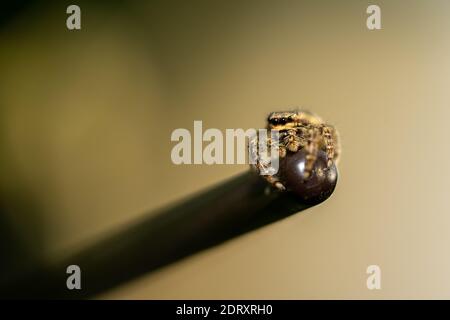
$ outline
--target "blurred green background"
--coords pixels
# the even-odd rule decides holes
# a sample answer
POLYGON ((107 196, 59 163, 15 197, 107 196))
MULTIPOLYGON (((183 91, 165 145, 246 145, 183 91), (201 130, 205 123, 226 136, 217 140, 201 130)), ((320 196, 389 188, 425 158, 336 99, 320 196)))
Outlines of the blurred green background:
POLYGON ((450 40, 450 1, 417 1, 286 1, 192 1, 85 1, 70 2, 16 1, 3 11, 0 21, 0 261, 2 278, 40 262, 51 261, 131 222, 153 208, 157 208, 248 169, 243 165, 172 165, 170 133, 177 128, 192 128, 194 120, 202 120, 205 128, 256 128, 264 126, 267 113, 299 106, 314 111, 339 129, 343 150, 340 165, 340 180, 332 198, 319 206, 201 253, 108 292, 99 298, 226 298, 230 299, 313 298, 450 298, 450 250, 448 190, 450 152, 447 139, 450 98, 450 40), (66 27, 66 7, 72 3, 81 6, 82 30, 70 32, 66 27), (366 7, 378 3, 382 14, 382 30, 369 31, 366 27, 366 7), (371 291, 366 288, 366 266, 378 264, 382 271, 382 289, 371 291))

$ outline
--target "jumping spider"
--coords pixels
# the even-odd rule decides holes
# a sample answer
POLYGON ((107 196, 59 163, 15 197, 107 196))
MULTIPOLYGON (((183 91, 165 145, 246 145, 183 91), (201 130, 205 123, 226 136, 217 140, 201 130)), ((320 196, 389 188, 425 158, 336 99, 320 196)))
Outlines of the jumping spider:
MULTIPOLYGON (((296 111, 273 112, 268 116, 267 123, 267 129, 272 130, 277 130, 279 134, 279 142, 277 146, 270 141, 268 142, 269 148, 278 148, 280 158, 284 158, 288 152, 296 152, 303 149, 306 151, 306 158, 304 172, 305 179, 309 179, 317 157, 318 150, 322 150, 326 153, 327 159, 327 168, 337 162, 339 154, 338 134, 334 127, 323 122, 321 118, 307 111, 298 110, 296 111)), ((285 187, 280 180, 278 175, 265 175, 264 178, 272 185, 281 190, 285 190, 285 187)), ((266 164, 259 160, 255 166, 258 172, 262 170, 266 164)))

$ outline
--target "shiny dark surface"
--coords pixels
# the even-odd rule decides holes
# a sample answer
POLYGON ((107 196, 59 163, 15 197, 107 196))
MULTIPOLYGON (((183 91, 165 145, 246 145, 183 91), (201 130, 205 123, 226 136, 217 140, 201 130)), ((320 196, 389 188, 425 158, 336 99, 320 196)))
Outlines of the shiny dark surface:
POLYGON ((334 164, 329 168, 327 168, 327 161, 325 152, 319 151, 311 176, 307 179, 305 179, 305 172, 304 168, 306 159, 306 153, 303 149, 295 153, 288 152, 286 156, 280 163, 280 175, 283 182, 289 191, 293 193, 304 201, 311 203, 317 203, 323 201, 331 195, 337 183, 337 169, 334 164))

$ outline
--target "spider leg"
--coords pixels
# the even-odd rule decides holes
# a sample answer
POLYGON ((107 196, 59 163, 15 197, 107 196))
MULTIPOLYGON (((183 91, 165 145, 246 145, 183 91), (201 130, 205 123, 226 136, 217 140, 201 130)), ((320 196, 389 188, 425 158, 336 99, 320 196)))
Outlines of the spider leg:
POLYGON ((305 148, 306 154, 306 158, 304 171, 304 175, 307 180, 310 176, 315 162, 317 158, 317 154, 319 149, 319 144, 321 137, 320 127, 316 126, 311 126, 308 131, 308 136, 307 143, 305 148))
POLYGON ((321 133, 323 140, 325 150, 327 157, 327 167, 330 167, 332 164, 334 160, 335 162, 338 158, 339 149, 337 145, 338 141, 337 134, 336 130, 331 126, 322 123, 321 128, 321 133))
POLYGON ((279 156, 280 158, 284 158, 286 156, 287 152, 286 147, 281 145, 279 147, 279 156))
POLYGON ((282 183, 280 182, 278 177, 274 175, 267 175, 269 176, 264 176, 264 177, 271 185, 275 187, 279 190, 282 191, 286 190, 286 189, 282 183))
MULTIPOLYGON (((285 147, 282 143, 281 145, 278 140, 276 141, 271 138, 269 138, 269 142, 271 153, 273 148, 276 151, 278 148, 279 158, 282 158, 286 156, 286 152, 287 152, 285 147)), ((275 174, 271 174, 273 175, 265 175, 264 177, 271 185, 275 187, 279 190, 282 191, 286 190, 286 189, 282 183, 280 182, 279 177, 275 174)))
MULTIPOLYGON (((279 177, 275 174, 271 174, 273 175, 262 175, 262 177, 274 187, 281 191, 287 190, 286 189, 282 183, 280 182, 279 177)), ((259 173, 267 171, 267 167, 260 162, 258 161, 255 165, 256 168, 258 172, 259 173)))
MULTIPOLYGON (((279 177, 275 174, 260 174, 262 173, 266 173, 270 172, 270 168, 271 160, 268 155, 263 153, 259 153, 258 143, 258 139, 256 136, 249 140, 249 146, 251 153, 251 155, 255 163, 252 165, 257 172, 259 174, 274 187, 283 192, 286 189, 282 183, 280 182, 279 177)), ((272 148, 279 149, 280 154, 283 152, 280 145, 268 137, 267 144, 272 151, 272 148)), ((284 154, 286 153, 286 150, 283 146, 284 154)))
POLYGON ((333 138, 334 152, 334 163, 337 164, 340 158, 341 150, 339 133, 338 132, 333 126, 333 135, 332 140, 333 138))

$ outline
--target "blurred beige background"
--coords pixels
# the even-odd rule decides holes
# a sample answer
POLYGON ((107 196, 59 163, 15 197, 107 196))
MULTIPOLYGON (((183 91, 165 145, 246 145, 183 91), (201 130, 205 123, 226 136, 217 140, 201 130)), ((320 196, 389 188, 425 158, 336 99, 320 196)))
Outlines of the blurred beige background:
POLYGON ((366 7, 373 2, 359 1, 179 1, 159 3, 132 1, 126 5, 79 2, 82 12, 82 31, 67 31, 65 5, 36 5, 18 16, 0 31, 0 115, 1 133, 0 190, 6 206, 10 208, 12 225, 25 236, 20 240, 31 245, 36 259, 51 260, 70 249, 82 246, 154 209, 248 169, 245 165, 175 166, 170 161, 170 134, 175 128, 192 128, 194 120, 203 120, 205 127, 218 129, 263 127, 267 112, 299 106, 313 110, 339 129, 343 148, 338 186, 333 196, 325 203, 118 287, 98 298, 181 299, 428 298, 450 298, 450 216, 447 202, 450 154, 446 131, 450 110, 450 26, 448 1, 376 1, 382 11, 382 31, 369 31, 366 27, 366 7), (382 289, 370 291, 366 286, 366 266, 378 264, 382 271, 382 289))

